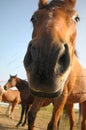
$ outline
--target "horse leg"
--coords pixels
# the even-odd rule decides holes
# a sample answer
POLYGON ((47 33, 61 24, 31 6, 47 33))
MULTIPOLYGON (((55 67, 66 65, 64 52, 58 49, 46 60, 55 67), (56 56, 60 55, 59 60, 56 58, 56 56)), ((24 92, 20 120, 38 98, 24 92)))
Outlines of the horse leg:
POLYGON ((10 116, 13 120, 14 118, 13 114, 14 110, 14 109, 17 104, 17 102, 13 102, 15 103, 12 103, 12 106, 10 116))
POLYGON ((31 104, 30 103, 27 107, 26 105, 25 117, 24 121, 22 125, 23 126, 26 124, 27 114, 29 107, 30 109, 31 104))
POLYGON ((54 106, 53 113, 50 123, 49 122, 48 126, 47 130, 57 130, 58 128, 58 123, 63 109, 67 99, 67 93, 64 97, 64 95, 59 97, 56 99, 54 99, 54 106))
POLYGON ((61 120, 61 116, 59 120, 58 119, 57 129, 59 130, 61 120))
POLYGON ((79 102, 79 115, 78 122, 81 122, 82 116, 81 117, 82 113, 81 104, 79 102))
POLYGON ((12 104, 10 102, 9 104, 6 111, 6 115, 9 116, 11 112, 11 108, 12 104))
POLYGON ((86 130, 86 101, 81 104, 82 106, 82 119, 83 117, 82 121, 81 130, 86 130))
POLYGON ((74 130, 74 113, 73 104, 66 104, 67 111, 69 116, 70 122, 70 130, 74 130))
POLYGON ((23 117, 25 110, 25 105, 23 104, 21 104, 22 107, 20 120, 19 121, 16 126, 17 128, 22 122, 23 117))
POLYGON ((40 107, 42 107, 44 103, 45 99, 37 97, 35 97, 34 101, 29 112, 28 113, 28 130, 34 130, 34 124, 37 113, 40 109, 40 107))

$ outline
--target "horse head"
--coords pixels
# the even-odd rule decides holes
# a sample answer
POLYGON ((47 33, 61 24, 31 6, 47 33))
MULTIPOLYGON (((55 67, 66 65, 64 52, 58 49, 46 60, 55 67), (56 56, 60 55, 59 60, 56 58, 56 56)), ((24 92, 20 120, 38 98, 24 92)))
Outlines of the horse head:
POLYGON ((62 0, 64 1, 58 0, 53 0, 49 3, 48 4, 48 0, 39 0, 39 7, 37 11, 32 15, 31 21, 33 25, 33 28, 32 39, 29 44, 27 50, 26 54, 24 58, 24 65, 27 73, 28 81, 29 79, 30 88, 31 92, 35 95, 45 97, 50 97, 50 98, 54 97, 59 96, 63 93, 64 87, 69 76, 72 64, 73 58, 75 54, 76 38, 76 30, 77 22, 79 21, 79 17, 77 12, 76 12, 74 8, 75 6, 76 0, 62 0))
POLYGON ((16 86, 17 82, 17 75, 11 76, 10 74, 10 77, 7 82, 4 86, 5 91, 6 90, 12 87, 16 86))

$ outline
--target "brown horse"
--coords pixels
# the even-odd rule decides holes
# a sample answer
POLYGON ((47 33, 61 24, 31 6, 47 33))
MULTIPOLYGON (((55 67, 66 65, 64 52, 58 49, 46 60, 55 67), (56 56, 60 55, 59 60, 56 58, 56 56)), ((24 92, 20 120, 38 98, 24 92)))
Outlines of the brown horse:
MULTIPOLYGON (((82 109, 82 114, 83 118, 82 121, 81 130, 86 130, 86 77, 86 71, 80 64, 76 54, 76 28, 77 24, 80 19, 77 13, 74 9, 76 1, 77 0, 52 0, 49 4, 48 0, 39 0, 39 8, 33 15, 31 19, 31 20, 33 24, 33 30, 32 39, 29 44, 24 60, 24 64, 29 82, 30 85, 29 85, 31 93, 36 96, 35 102, 33 104, 31 109, 30 109, 28 121, 28 130, 33 130, 34 123, 36 115, 37 112, 46 98, 48 98, 52 101, 54 102, 54 106, 53 113, 51 120, 48 126, 47 130, 57 130, 57 124, 65 104, 69 107, 69 110, 72 123, 73 124, 73 119, 72 121, 73 113, 73 103, 81 103, 82 109), (37 101, 39 101, 38 105, 37 101)), ((72 124, 72 128, 69 130, 73 130, 73 126, 72 124)))
POLYGON ((17 90, 4 90, 1 86, 0 89, 0 101, 4 102, 8 102, 12 104, 12 106, 11 111, 9 116, 13 119, 14 118, 13 115, 14 110, 16 106, 16 105, 21 103, 20 92, 17 90))
POLYGON ((33 102, 33 98, 34 99, 32 95, 31 97, 28 86, 28 82, 17 77, 17 75, 14 76, 10 76, 10 78, 6 84, 5 83, 4 89, 9 90, 9 88, 16 86, 20 93, 21 103, 22 108, 21 115, 20 119, 16 126, 18 127, 18 126, 22 124, 23 127, 26 123, 27 115, 27 113, 30 107, 33 102), (24 114, 25 114, 25 118, 23 124, 22 122, 24 114))

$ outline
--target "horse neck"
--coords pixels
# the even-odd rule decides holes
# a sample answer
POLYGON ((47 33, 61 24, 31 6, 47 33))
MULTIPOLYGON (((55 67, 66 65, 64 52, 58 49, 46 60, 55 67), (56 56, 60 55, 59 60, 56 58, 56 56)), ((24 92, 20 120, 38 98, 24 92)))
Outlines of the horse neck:
POLYGON ((75 54, 73 61, 72 68, 73 74, 80 76, 77 74, 82 74, 84 69, 80 63, 76 55, 75 54))
MULTIPOLYGON (((77 57, 78 56, 74 56, 71 67, 71 70, 67 81, 69 81, 66 83, 71 83, 69 82, 73 81, 72 84, 74 87, 76 84, 76 82, 78 78, 83 76, 86 75, 85 71, 86 72, 85 70, 84 72, 84 69, 81 65, 77 57)), ((78 81, 81 82, 81 80, 78 81)))
POLYGON ((28 82, 24 80, 18 78, 17 81, 16 87, 17 87, 19 91, 25 90, 28 89, 28 82))

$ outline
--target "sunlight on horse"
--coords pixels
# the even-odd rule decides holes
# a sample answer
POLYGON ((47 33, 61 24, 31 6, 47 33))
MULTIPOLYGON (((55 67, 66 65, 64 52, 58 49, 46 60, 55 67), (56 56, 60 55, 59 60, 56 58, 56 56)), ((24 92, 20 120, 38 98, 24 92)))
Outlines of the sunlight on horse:
POLYGON ((4 90, 4 88, 0 87, 0 101, 8 103, 11 103, 12 104, 11 111, 9 116, 13 119, 15 117, 13 115, 15 107, 16 107, 16 105, 21 103, 20 92, 17 90, 4 90))
POLYGON ((74 130, 74 121, 72 120, 73 114, 73 103, 81 103, 82 109, 82 114, 83 116, 81 130, 86 130, 86 77, 86 71, 80 64, 76 54, 76 28, 77 24, 80 19, 77 12, 76 12, 74 8, 76 3, 76 0, 52 0, 49 4, 48 0, 39 0, 39 8, 33 15, 31 19, 33 26, 32 40, 30 42, 28 46, 26 54, 24 60, 24 64, 27 74, 27 78, 28 76, 30 90, 33 95, 38 96, 38 99, 39 103, 37 104, 34 103, 31 109, 29 113, 30 117, 28 119, 28 130, 33 130, 34 128, 34 123, 37 112, 40 108, 45 99, 45 98, 49 98, 50 100, 54 102, 54 106, 53 113, 50 123, 48 125, 47 130, 57 130, 57 124, 65 104, 68 106, 71 114, 71 120, 72 124, 70 128, 70 130, 74 130))

